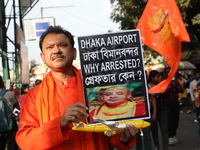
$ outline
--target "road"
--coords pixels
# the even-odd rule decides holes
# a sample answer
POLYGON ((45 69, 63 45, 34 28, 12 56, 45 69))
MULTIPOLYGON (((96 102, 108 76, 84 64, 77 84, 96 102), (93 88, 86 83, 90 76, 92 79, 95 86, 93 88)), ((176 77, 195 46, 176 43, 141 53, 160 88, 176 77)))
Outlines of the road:
MULTIPOLYGON (((195 121, 194 123, 195 115, 195 113, 194 112, 190 114, 185 113, 181 114, 180 113, 180 117, 179 126, 177 132, 177 137, 179 141, 180 142, 173 146, 171 146, 170 145, 169 150, 195 150, 195 148, 200 147, 200 136, 198 134, 198 125, 195 121)), ((136 150, 136 148, 134 147, 130 150, 136 150)))

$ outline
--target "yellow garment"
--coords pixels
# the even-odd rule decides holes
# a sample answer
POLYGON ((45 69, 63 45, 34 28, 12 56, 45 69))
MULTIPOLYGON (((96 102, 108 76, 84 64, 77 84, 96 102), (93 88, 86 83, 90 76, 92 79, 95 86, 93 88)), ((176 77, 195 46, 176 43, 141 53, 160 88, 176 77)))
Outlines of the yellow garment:
POLYGON ((184 79, 179 80, 181 79, 177 79, 180 84, 182 87, 184 91, 183 93, 178 93, 180 99, 181 98, 186 98, 187 97, 187 93, 185 88, 184 87, 185 82, 184 79))
POLYGON ((134 116, 135 112, 136 104, 137 103, 128 101, 127 102, 120 105, 116 107, 109 107, 105 104, 104 104, 99 108, 95 110, 94 115, 95 118, 98 118, 106 120, 122 118, 125 118, 134 116))

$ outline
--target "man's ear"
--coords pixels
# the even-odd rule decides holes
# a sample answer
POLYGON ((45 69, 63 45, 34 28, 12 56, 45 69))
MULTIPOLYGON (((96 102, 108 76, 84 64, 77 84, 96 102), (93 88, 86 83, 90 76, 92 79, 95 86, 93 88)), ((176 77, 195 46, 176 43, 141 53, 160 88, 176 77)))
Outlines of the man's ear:
POLYGON ((73 48, 73 53, 74 51, 73 57, 74 61, 76 58, 76 52, 77 54, 76 49, 77 48, 73 48))
POLYGON ((46 64, 44 59, 44 55, 41 51, 40 56, 44 64, 46 64))

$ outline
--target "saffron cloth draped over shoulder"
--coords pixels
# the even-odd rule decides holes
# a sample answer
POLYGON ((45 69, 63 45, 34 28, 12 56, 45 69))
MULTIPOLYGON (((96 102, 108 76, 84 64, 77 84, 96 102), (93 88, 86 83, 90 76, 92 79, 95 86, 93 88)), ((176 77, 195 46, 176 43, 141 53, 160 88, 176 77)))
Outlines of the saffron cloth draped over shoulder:
MULTIPOLYGON (((36 97, 36 108, 38 112, 38 116, 40 125, 44 123, 59 117, 59 113, 58 100, 59 99, 56 91, 57 90, 55 84, 56 84, 53 78, 52 72, 49 72, 45 77, 39 88, 39 90, 36 97)), ((81 74, 80 72, 77 68, 73 67, 73 69, 76 75, 77 75, 78 83, 78 100, 79 102, 83 102, 83 91, 81 78, 81 74)))

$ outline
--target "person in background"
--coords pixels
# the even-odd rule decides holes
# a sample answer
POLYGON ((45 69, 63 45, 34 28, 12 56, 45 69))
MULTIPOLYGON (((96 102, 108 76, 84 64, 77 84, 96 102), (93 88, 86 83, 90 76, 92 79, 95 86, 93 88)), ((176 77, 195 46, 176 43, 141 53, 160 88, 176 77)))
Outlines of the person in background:
POLYGON ((182 74, 178 74, 177 77, 177 79, 179 83, 182 87, 184 91, 183 93, 178 93, 179 97, 180 107, 180 113, 183 113, 183 107, 185 106, 187 110, 188 115, 189 114, 193 111, 192 110, 189 100, 186 90, 186 84, 185 79, 184 79, 182 74))
POLYGON ((14 85, 12 83, 10 86, 10 91, 13 91, 18 99, 19 96, 19 94, 18 90, 14 89, 14 85))
POLYGON ((128 125, 118 134, 108 137, 101 133, 77 131, 72 130, 73 124, 71 123, 78 123, 81 121, 86 122, 85 119, 90 116, 86 112, 88 109, 84 103, 84 99, 81 72, 71 64, 76 58, 76 50, 74 47, 74 40, 72 34, 68 31, 59 26, 50 26, 42 35, 40 38, 39 44, 41 51, 40 55, 44 63, 51 69, 40 84, 31 89, 26 96, 23 107, 23 111, 20 116, 20 120, 19 129, 16 136, 17 142, 21 149, 26 150, 43 150, 47 149, 56 150, 96 150, 94 149, 103 150, 107 150, 111 147, 118 147, 119 149, 128 150, 135 144, 135 136, 139 129, 132 125, 128 125))
MULTIPOLYGON (((167 104, 168 122, 168 127, 169 141, 169 145, 173 145, 179 142, 177 138, 177 130, 179 121, 179 117, 180 113, 179 104, 178 93, 183 93, 183 89, 175 77, 174 77, 171 82, 168 88, 164 94, 164 97, 167 104)), ((168 74, 169 73, 171 68, 169 67, 167 68, 165 68, 164 72, 165 72, 167 76, 168 74)))
POLYGON ((196 111, 195 110, 197 118, 199 125, 199 129, 200 127, 200 84, 199 82, 196 86, 196 89, 194 90, 195 102, 195 109, 196 111))
MULTIPOLYGON (((148 126, 150 127, 145 128, 141 131, 143 131, 143 137, 142 137, 140 133, 137 133, 136 138, 137 139, 136 144, 136 150, 141 150, 143 149, 143 145, 144 145, 144 149, 147 150, 152 150, 151 133, 151 126, 148 126), (143 140, 141 139, 143 138, 143 140)), ((151 125, 157 120, 157 109, 155 96, 151 94, 149 94, 149 99, 150 107, 151 117, 150 119, 146 119, 144 120, 148 122, 151 123, 151 125)), ((151 70, 148 76, 148 79, 147 77, 147 73, 146 75, 146 79, 148 84, 147 86, 149 90, 151 88, 151 84, 150 84, 152 80, 152 77, 150 75, 156 70, 151 70)), ((158 74, 158 80, 159 78, 159 72, 158 74)))
MULTIPOLYGON (((4 132, 0 132, 0 150, 18 150, 18 146, 15 140, 15 136, 18 129, 17 121, 16 120, 14 114, 13 116, 13 124, 12 129, 4 132)), ((14 105, 17 103, 18 103, 15 93, 12 91, 7 91, 4 96, 11 111, 11 113, 14 109, 14 105)), ((4 82, 1 76, 0 77, 0 91, 3 90, 5 90, 5 87, 4 82)))
POLYGON ((19 98, 18 99, 20 105, 20 109, 21 109, 26 96, 26 95, 29 90, 29 84, 22 84, 21 89, 21 94, 19 98))
POLYGON ((35 82, 35 86, 36 86, 42 83, 42 80, 38 79, 36 79, 35 82))
MULTIPOLYGON (((196 89, 194 90, 195 92, 194 91, 195 103, 195 110, 198 123, 198 133, 200 136, 200 84, 199 82, 196 86, 196 89)), ((200 147, 199 147, 197 148, 196 149, 196 150, 200 150, 200 147)))
POLYGON ((200 70, 195 70, 194 73, 194 79, 190 82, 189 91, 190 89, 190 94, 191 102, 192 102, 194 107, 195 107, 194 104, 195 103, 194 90, 196 89, 196 85, 200 82, 200 70))
POLYGON ((190 84, 195 78, 195 73, 196 69, 191 69, 189 73, 188 74, 188 83, 190 84))
MULTIPOLYGON (((156 101, 157 115, 157 120, 152 123, 151 125, 152 137, 154 142, 155 148, 157 150, 161 149, 160 148, 159 138, 159 134, 158 129, 160 129, 162 140, 161 139, 162 143, 163 150, 167 150, 169 149, 168 136, 168 120, 167 113, 166 100, 165 102, 163 93, 154 93, 149 95, 152 97, 155 97, 156 101)), ((151 88, 155 86, 164 79, 164 78, 163 74, 161 74, 157 71, 156 70, 152 70, 149 75, 149 80, 148 84, 149 88, 151 88)))

